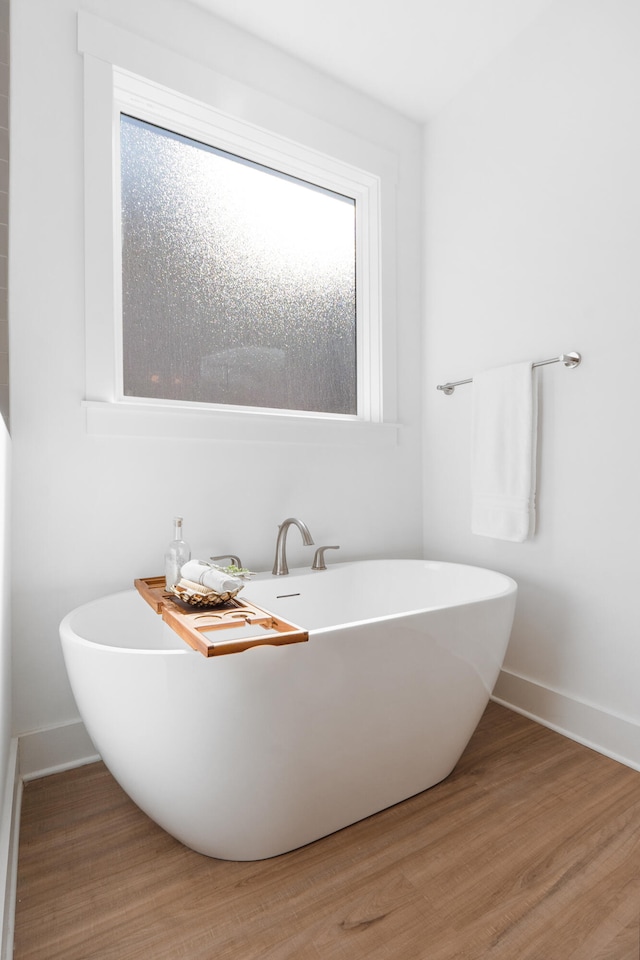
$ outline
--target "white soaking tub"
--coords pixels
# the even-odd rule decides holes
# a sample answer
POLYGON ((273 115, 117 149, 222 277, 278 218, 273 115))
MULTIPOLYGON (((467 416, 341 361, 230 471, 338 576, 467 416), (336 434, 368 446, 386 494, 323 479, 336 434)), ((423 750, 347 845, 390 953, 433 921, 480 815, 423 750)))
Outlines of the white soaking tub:
POLYGON ((154 821, 187 846, 210 857, 234 860, 256 860, 278 855, 317 839, 435 785, 452 771, 483 713, 500 670, 511 631, 517 584, 505 575, 477 567, 419 560, 375 560, 333 564, 326 571, 294 570, 287 577, 264 574, 247 584, 241 596, 310 632, 308 641, 280 646, 262 645, 231 655, 204 657, 186 645, 133 589, 81 605, 62 620, 60 631, 66 666, 81 717, 103 761, 126 792, 154 821))

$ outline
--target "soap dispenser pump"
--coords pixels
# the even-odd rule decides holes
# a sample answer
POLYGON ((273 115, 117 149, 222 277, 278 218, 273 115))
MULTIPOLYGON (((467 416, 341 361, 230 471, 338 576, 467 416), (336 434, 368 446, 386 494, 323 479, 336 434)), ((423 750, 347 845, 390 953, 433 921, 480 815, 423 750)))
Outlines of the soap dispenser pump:
POLYGON ((166 589, 171 589, 181 578, 180 571, 182 566, 189 561, 191 557, 190 545, 183 539, 182 530, 183 517, 174 517, 174 538, 170 543, 165 554, 165 583, 166 589))

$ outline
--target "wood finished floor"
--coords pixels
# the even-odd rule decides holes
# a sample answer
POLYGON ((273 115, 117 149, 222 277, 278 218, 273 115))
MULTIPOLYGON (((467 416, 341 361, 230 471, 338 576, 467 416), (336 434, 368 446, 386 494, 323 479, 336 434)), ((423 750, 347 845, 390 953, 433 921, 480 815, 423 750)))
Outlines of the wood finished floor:
POLYGON ((640 774, 492 703, 454 773, 443 784, 300 850, 270 860, 248 863, 217 861, 192 852, 163 832, 131 802, 100 763, 26 783, 21 817, 14 960, 366 960, 640 960, 640 774))

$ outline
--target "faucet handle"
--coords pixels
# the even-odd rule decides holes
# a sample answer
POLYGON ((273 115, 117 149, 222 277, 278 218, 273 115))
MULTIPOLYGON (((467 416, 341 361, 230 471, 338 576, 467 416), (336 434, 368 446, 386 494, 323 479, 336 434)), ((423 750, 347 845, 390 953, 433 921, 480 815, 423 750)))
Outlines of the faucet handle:
POLYGON ((336 545, 319 546, 315 552, 313 563, 311 569, 314 570, 325 570, 327 569, 324 556, 324 552, 329 549, 334 550, 340 549, 340 547, 336 545))
POLYGON ((242 564, 240 558, 236 555, 221 555, 208 558, 211 562, 216 563, 222 560, 229 560, 233 566, 234 565, 239 568, 242 568, 242 564))

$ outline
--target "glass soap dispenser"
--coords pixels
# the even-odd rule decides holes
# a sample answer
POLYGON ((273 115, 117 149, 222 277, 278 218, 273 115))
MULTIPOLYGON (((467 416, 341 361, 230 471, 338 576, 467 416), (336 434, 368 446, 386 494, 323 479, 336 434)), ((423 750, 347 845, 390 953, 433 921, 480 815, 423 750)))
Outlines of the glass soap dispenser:
POLYGON ((170 589, 181 579, 180 572, 182 566, 189 561, 191 557, 191 553, 189 545, 182 537, 182 529, 183 517, 174 517, 174 538, 170 543, 165 554, 165 574, 166 588, 170 589))

